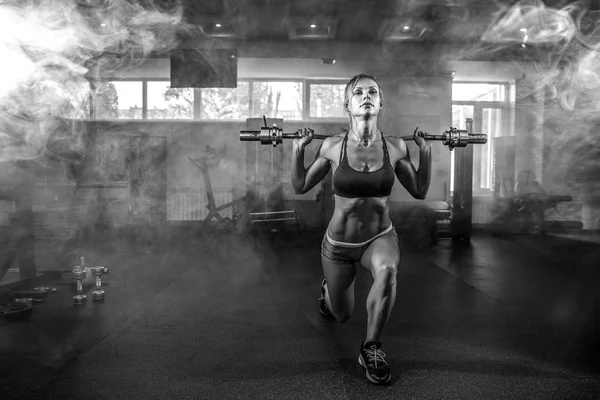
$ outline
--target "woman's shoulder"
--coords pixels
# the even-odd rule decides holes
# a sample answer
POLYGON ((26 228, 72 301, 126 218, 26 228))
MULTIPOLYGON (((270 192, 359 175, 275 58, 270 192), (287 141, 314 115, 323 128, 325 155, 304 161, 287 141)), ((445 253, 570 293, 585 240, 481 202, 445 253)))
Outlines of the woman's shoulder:
POLYGON ((400 158, 404 156, 407 152, 407 146, 405 141, 402 137, 398 136, 387 135, 385 132, 382 132, 382 138, 384 139, 389 151, 397 154, 400 158))
POLYGON ((319 147, 319 151, 321 155, 331 159, 336 158, 335 153, 339 151, 342 142, 345 136, 343 132, 338 134, 331 135, 324 139, 323 140, 319 147))
POLYGON ((346 134, 343 131, 338 134, 334 134, 329 136, 323 140, 322 146, 323 148, 332 147, 342 142, 346 134))

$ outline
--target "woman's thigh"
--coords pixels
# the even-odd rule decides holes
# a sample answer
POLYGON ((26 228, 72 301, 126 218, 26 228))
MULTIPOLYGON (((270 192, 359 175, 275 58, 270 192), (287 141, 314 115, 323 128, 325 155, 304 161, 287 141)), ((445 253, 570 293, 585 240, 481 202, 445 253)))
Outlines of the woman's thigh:
POLYGON ((332 309, 333 314, 351 314, 354 308, 354 287, 356 272, 356 267, 355 263, 344 262, 333 260, 321 255, 323 271, 327 284, 327 288, 332 309))
POLYGON ((333 312, 337 314, 352 312, 354 305, 354 284, 356 272, 356 262, 360 260, 361 248, 348 249, 335 246, 329 243, 325 237, 322 242, 321 253, 321 258, 323 270, 327 284, 328 293, 333 312))
POLYGON ((398 239, 395 233, 388 235, 382 236, 373 241, 364 252, 361 259, 361 264, 373 274, 382 268, 397 268, 400 262, 400 252, 398 239))

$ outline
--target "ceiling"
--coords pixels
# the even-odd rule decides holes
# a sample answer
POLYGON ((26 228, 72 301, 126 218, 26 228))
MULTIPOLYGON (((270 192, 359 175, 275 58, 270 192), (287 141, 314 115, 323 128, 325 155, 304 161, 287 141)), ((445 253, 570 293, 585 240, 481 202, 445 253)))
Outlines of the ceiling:
MULTIPOLYGON (((467 43, 481 40, 490 29, 499 24, 509 24, 515 31, 508 34, 513 41, 522 39, 520 20, 542 19, 546 24, 548 17, 555 18, 558 11, 573 1, 547 0, 531 0, 518 2, 513 0, 300 0, 184 0, 184 20, 198 26, 205 37, 248 40, 287 40, 308 39, 363 43, 387 41, 415 41, 423 43, 467 43), (218 22, 221 26, 216 28, 218 22)), ((587 1, 587 9, 597 9, 597 1, 587 1)), ((165 1, 171 3, 176 0, 165 1)))

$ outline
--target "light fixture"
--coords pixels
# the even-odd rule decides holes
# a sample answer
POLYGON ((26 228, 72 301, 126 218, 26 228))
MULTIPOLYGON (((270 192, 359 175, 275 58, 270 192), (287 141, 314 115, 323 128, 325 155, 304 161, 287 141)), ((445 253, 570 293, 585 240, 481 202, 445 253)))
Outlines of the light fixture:
POLYGON ((526 28, 521 28, 520 31, 523 35, 521 46, 521 47, 526 48, 526 44, 528 40, 528 32, 526 28))
POLYGON ((335 38, 337 28, 338 20, 334 18, 330 18, 322 16, 308 18, 300 17, 285 18, 283 22, 287 26, 289 39, 294 40, 318 39, 325 40, 335 38))
POLYGON ((423 40, 422 36, 427 32, 430 27, 428 23, 417 18, 413 18, 409 16, 402 17, 393 17, 385 19, 380 26, 378 35, 380 40, 387 41, 419 41, 423 40))
POLYGON ((322 64, 325 64, 332 65, 336 63, 336 59, 328 59, 325 58, 321 59, 322 64))
POLYGON ((105 23, 101 23, 100 26, 105 27, 106 27, 106 24, 105 23))
POLYGON ((210 17, 206 16, 198 16, 193 19, 193 23, 197 25, 204 36, 210 38, 226 38, 228 39, 241 38, 245 37, 247 30, 246 24, 244 18, 228 18, 221 16, 210 17))

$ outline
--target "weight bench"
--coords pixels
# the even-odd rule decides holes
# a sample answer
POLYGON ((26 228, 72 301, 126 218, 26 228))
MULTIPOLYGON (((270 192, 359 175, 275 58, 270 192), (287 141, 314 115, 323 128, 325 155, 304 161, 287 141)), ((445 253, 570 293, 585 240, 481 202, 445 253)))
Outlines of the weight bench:
POLYGON ((440 236, 451 238, 452 207, 447 201, 429 201, 424 203, 426 210, 425 218, 431 241, 431 244, 438 244, 440 236))

